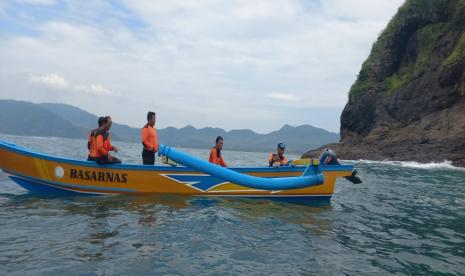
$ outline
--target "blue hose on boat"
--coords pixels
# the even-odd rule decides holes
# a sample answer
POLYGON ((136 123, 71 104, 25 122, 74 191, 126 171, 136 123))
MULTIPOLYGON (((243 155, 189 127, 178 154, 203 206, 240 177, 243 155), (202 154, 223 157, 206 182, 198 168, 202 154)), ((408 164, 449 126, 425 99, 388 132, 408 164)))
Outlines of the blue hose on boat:
POLYGON ((275 178, 257 177, 244 174, 216 165, 192 156, 165 145, 160 145, 158 153, 159 156, 163 155, 185 166, 232 183, 251 188, 263 190, 283 190, 304 188, 306 187, 320 185, 324 182, 323 175, 318 173, 296 177, 283 177, 275 178))

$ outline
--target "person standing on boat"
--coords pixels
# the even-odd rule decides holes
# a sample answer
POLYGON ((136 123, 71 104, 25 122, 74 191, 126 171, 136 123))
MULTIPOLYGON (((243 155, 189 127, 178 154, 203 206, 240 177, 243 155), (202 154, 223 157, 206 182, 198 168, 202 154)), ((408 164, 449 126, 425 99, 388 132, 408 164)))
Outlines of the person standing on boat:
POLYGON ((103 122, 102 126, 97 133, 96 138, 96 151, 97 155, 95 161, 100 164, 114 164, 121 163, 121 160, 113 156, 109 152, 111 151, 118 152, 119 149, 111 144, 109 131, 112 125, 112 121, 110 116, 103 117, 103 122))
POLYGON ((92 130, 89 135, 88 140, 87 147, 89 151, 89 155, 88 156, 87 161, 95 161, 96 155, 96 135, 99 130, 102 126, 104 117, 99 117, 98 120, 98 128, 92 130))
POLYGON ((142 135, 141 133, 142 139, 143 149, 142 153, 143 165, 155 165, 155 153, 158 151, 159 147, 156 129, 155 130, 156 117, 156 113, 150 111, 147 115, 147 123, 142 129, 142 135))
POLYGON ((211 151, 209 159, 209 162, 223 167, 227 167, 227 166, 222 157, 221 151, 223 146, 223 138, 220 136, 219 135, 216 139, 216 143, 215 147, 212 148, 211 151))
POLYGON ((277 153, 271 153, 268 160, 269 162, 269 166, 271 167, 275 167, 287 165, 289 161, 288 160, 284 155, 285 148, 285 144, 281 143, 279 143, 277 147, 277 153))

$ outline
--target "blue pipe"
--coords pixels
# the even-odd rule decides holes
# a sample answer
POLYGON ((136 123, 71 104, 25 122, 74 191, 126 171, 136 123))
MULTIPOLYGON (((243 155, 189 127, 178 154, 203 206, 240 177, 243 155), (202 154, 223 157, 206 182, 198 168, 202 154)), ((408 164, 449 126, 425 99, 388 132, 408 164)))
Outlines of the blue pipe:
POLYGON ((324 182, 323 175, 320 173, 307 176, 293 177, 268 178, 264 177, 257 177, 239 173, 235 171, 225 168, 219 166, 200 159, 187 154, 165 145, 160 145, 158 153, 159 156, 163 155, 185 166, 224 180, 229 182, 238 184, 246 187, 263 190, 280 190, 297 189, 312 186, 320 185, 324 182))

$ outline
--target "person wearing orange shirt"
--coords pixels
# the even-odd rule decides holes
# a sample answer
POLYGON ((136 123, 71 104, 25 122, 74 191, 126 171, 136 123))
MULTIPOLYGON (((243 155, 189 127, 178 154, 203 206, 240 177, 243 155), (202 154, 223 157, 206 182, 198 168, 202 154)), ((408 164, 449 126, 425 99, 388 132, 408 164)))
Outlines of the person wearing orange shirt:
POLYGON ((270 168, 271 167, 275 167, 287 165, 289 163, 288 159, 284 156, 285 146, 285 144, 281 143, 279 143, 277 147, 277 153, 271 153, 268 160, 270 168))
POLYGON ((96 138, 96 156, 95 161, 100 164, 114 164, 121 163, 121 160, 111 155, 110 151, 118 152, 119 149, 111 144, 109 131, 112 125, 111 117, 108 116, 104 117, 102 126, 97 133, 96 138))
POLYGON ((223 138, 220 136, 219 135, 216 139, 216 143, 215 147, 212 148, 211 151, 209 158, 209 162, 223 167, 227 167, 227 166, 222 157, 221 151, 223 146, 223 138))
POLYGON ((88 140, 87 147, 89 151, 89 153, 87 161, 95 161, 96 155, 96 135, 99 130, 102 126, 104 117, 99 117, 98 122, 98 128, 92 130, 89 135, 88 140))
POLYGON ((147 123, 142 129, 142 135, 141 133, 143 148, 142 154, 143 164, 146 165, 155 165, 155 153, 158 151, 159 147, 156 129, 155 130, 156 117, 156 113, 150 111, 147 115, 147 123))

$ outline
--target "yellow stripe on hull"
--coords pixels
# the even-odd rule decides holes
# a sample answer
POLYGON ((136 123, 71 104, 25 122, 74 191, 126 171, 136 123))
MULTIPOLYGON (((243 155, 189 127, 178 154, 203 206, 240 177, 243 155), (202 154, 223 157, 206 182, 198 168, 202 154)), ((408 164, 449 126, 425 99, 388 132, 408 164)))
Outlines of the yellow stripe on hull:
MULTIPOLYGON (((63 159, 31 153, 0 147, 0 167, 9 175, 16 176, 24 181, 28 181, 70 191, 85 193, 125 194, 163 194, 196 195, 241 196, 299 196, 324 195, 329 196, 333 195, 336 178, 351 175, 350 169, 335 171, 323 171, 324 184, 298 189, 278 191, 260 190, 250 188, 227 182, 213 183, 209 176, 184 167, 124 165, 120 166, 100 166, 90 162, 63 159), (206 189, 196 187, 197 179, 202 179, 206 176, 205 181, 209 182, 212 186, 206 189)), ((247 174, 260 177, 281 177, 298 176, 302 174, 303 168, 260 168, 236 169, 247 174)))

